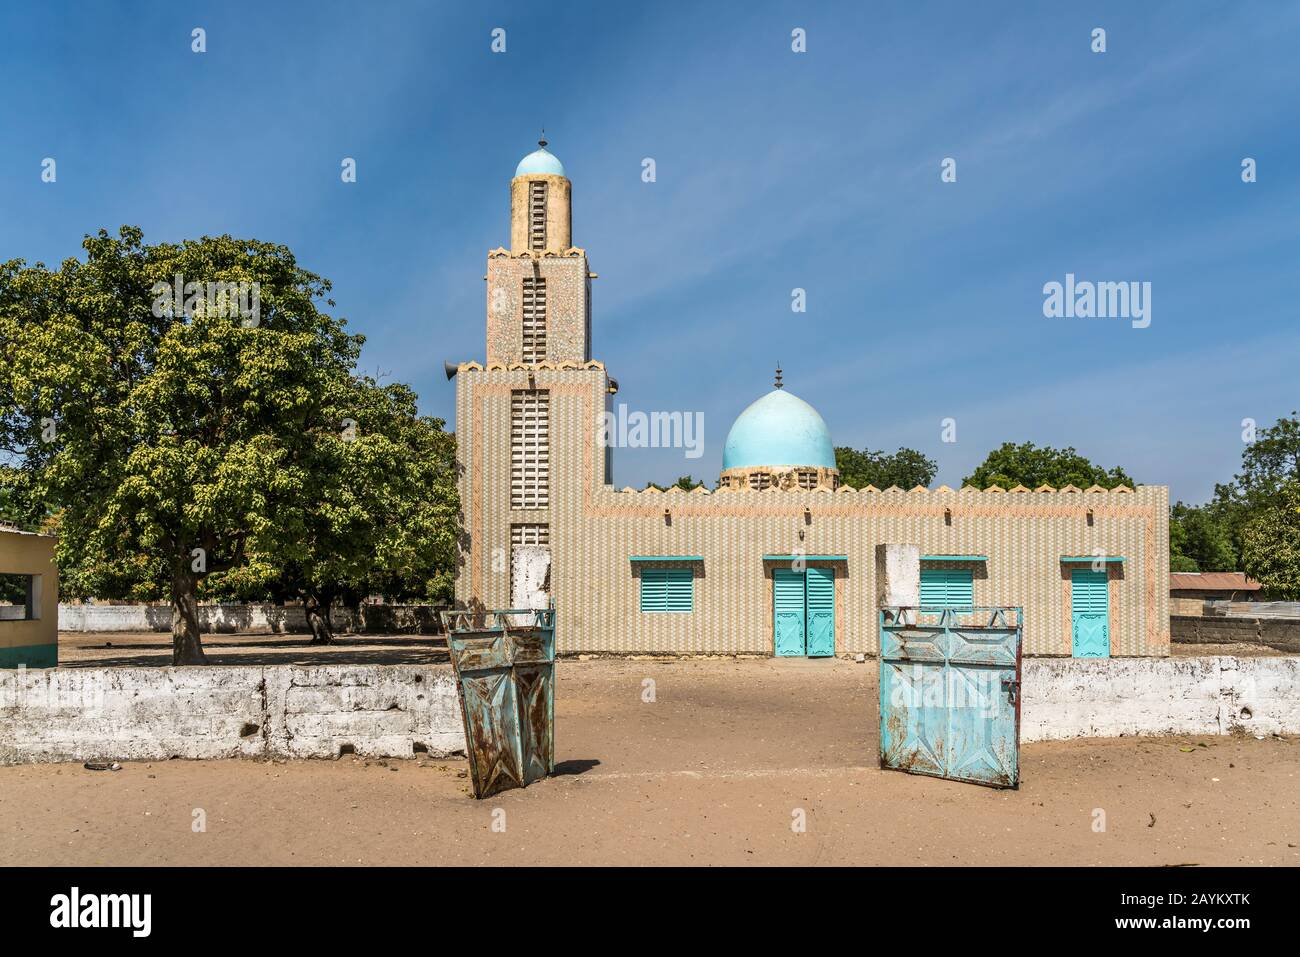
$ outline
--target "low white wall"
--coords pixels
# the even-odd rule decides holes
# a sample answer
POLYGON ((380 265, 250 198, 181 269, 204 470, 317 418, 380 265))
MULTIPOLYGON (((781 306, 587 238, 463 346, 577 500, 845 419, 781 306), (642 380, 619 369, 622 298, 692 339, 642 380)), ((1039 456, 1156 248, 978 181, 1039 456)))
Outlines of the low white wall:
MULTIPOLYGON (((172 628, 170 605, 63 603, 58 605, 58 630, 69 632, 170 632, 172 628)), ((228 603, 198 605, 199 628, 205 633, 306 633, 310 631, 303 607, 295 605, 287 607, 269 603, 228 603)), ((336 631, 442 634, 438 612, 448 606, 409 604, 367 604, 361 606, 357 616, 352 609, 337 606, 331 609, 331 623, 336 631)))
POLYGON ((1021 741, 1170 734, 1227 734, 1239 731, 1254 734, 1300 734, 1300 658, 1215 656, 1193 658, 1025 659, 1022 668, 1021 741))
POLYGON ((276 665, 184 668, 23 669, 0 672, 0 764, 58 761, 115 760, 162 760, 170 758, 332 758, 347 750, 370 757, 410 757, 419 749, 439 757, 465 750, 464 733, 450 665, 337 665, 314 667, 276 665))
MULTIPOLYGON (((333 758, 346 751, 377 757, 411 757, 418 749, 439 757, 465 750, 464 732, 450 665, 336 665, 313 667, 269 665, 176 668, 24 669, 0 671, 0 764, 98 760, 162 760, 170 758, 333 758)), ((1160 734, 1300 734, 1300 657, 1204 657, 1153 659, 1027 659, 1022 667, 1022 741, 1160 734)))
MULTIPOLYGON (((170 605, 149 605, 60 603, 58 613, 59 631, 84 632, 171 632, 171 610, 170 605)), ((302 606, 285 607, 267 603, 261 604, 200 605, 198 611, 201 631, 230 633, 241 632, 260 633, 309 632, 302 606)), ((332 619, 336 624, 347 625, 351 620, 345 609, 333 609, 332 619)))

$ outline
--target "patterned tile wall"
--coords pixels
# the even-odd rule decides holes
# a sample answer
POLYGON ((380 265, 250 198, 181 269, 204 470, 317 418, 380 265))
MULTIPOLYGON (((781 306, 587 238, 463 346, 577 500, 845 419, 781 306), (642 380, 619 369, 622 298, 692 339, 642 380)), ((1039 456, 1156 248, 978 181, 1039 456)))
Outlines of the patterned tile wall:
POLYGON ((1126 559, 1110 566, 1112 655, 1167 655, 1169 650, 1167 488, 1145 485, 1132 492, 851 491, 730 491, 710 493, 621 491, 605 486, 598 414, 605 408, 607 377, 603 367, 581 369, 485 370, 463 367, 457 379, 457 433, 462 464, 462 501, 469 542, 457 580, 457 600, 501 608, 507 604, 510 524, 543 521, 551 526, 552 582, 561 651, 772 654, 771 567, 766 554, 846 555, 847 561, 836 564, 836 647, 839 654, 874 653, 878 647, 874 550, 882 542, 917 543, 923 554, 985 554, 987 574, 974 580, 976 603, 1024 607, 1026 654, 1070 655, 1069 574, 1060 557, 1103 553, 1126 559), (551 506, 541 511, 509 509, 509 396, 512 389, 527 388, 551 389, 551 506), (633 555, 699 555, 693 614, 641 614, 633 555))

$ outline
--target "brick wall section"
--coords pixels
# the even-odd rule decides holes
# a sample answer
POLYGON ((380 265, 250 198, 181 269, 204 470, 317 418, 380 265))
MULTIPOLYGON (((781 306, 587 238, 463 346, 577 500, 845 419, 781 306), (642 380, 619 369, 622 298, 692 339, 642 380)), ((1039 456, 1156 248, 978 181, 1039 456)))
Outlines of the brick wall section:
POLYGON ((410 757, 419 750, 439 757, 464 750, 464 731, 450 665, 342 665, 317 667, 277 666, 212 666, 197 668, 40 669, 0 672, 0 764, 98 760, 163 760, 171 758, 333 758, 346 751, 377 757, 410 757))
POLYGON ((1171 619, 1171 639, 1176 642, 1210 644, 1250 643, 1266 645, 1281 650, 1300 653, 1300 619, 1234 618, 1173 615, 1171 619))

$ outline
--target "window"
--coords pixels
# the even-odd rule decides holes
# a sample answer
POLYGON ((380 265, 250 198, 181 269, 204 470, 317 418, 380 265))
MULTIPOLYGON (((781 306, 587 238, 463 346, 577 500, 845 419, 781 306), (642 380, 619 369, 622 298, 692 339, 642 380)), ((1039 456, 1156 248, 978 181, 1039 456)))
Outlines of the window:
POLYGON ((549 545, 549 526, 545 524, 511 524, 511 545, 549 545))
POLYGON ((549 393, 545 390, 514 390, 511 394, 511 508, 544 508, 549 506, 549 393))
POLYGON ((920 599, 922 606, 952 608, 973 608, 973 572, 969 569, 922 568, 921 572, 920 599))
POLYGON ((750 474, 748 481, 751 489, 760 491, 765 490, 771 486, 772 482, 772 477, 770 473, 766 472, 756 472, 750 474))
POLYGON ((693 569, 689 567, 643 567, 640 571, 641 592, 640 597, 640 612, 693 612, 693 569))
POLYGON ((0 621, 15 621, 34 620, 39 618, 40 576, 5 573, 0 573, 0 621))
POLYGON ((541 277, 525 277, 523 281, 522 304, 522 361, 529 363, 541 362, 546 359, 547 345, 546 338, 547 326, 546 279, 541 277))
POLYGON ((814 470, 799 470, 797 473, 797 483, 799 488, 803 490, 815 490, 818 486, 818 472, 814 470))
POLYGON ((544 181, 532 181, 529 185, 529 248, 535 250, 541 250, 546 248, 546 205, 548 184, 544 181))

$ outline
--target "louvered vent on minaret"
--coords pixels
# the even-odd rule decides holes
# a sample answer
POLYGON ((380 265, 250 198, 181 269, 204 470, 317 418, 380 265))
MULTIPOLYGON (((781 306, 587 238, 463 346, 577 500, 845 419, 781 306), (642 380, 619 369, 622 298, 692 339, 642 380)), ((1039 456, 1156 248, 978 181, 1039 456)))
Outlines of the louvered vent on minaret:
POLYGON ((511 524, 511 546, 540 545, 549 545, 549 525, 533 523, 511 524))
POLYGON ((547 185, 546 181, 532 181, 529 185, 529 244, 531 249, 538 250, 546 249, 546 217, 547 185))
POLYGON ((545 390, 513 390, 511 394, 511 507, 524 509, 549 507, 549 392, 545 390))
POLYGON ((546 279, 542 277, 524 277, 523 282, 522 301, 522 361, 529 363, 537 363, 545 360, 547 355, 546 328, 547 310, 546 279))

